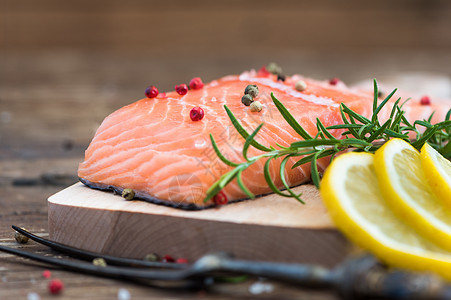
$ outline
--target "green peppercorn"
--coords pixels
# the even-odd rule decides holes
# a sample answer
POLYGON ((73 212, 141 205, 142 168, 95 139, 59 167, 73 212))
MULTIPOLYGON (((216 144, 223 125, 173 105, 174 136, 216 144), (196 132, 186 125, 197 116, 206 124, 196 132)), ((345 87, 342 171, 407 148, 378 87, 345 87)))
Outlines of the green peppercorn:
POLYGON ((107 265, 107 264, 104 258, 94 258, 92 262, 93 265, 102 267, 106 267, 107 265))
POLYGON ((122 197, 126 199, 127 200, 131 200, 135 197, 135 193, 133 189, 131 189, 127 188, 122 191, 122 197))
POLYGON ((262 104, 259 101, 255 101, 251 103, 250 107, 250 111, 253 112, 260 112, 263 108, 262 104))
POLYGON ((257 97, 259 93, 258 86, 256 85, 248 85, 245 89, 244 94, 247 94, 253 97, 254 98, 256 98, 257 97))
POLYGON ((249 106, 254 101, 252 96, 248 94, 245 94, 241 99, 241 101, 244 105, 249 106))
POLYGON ((146 255, 144 259, 144 260, 149 261, 154 261, 152 262, 159 261, 160 261, 160 257, 156 254, 154 253, 150 253, 146 255))
POLYGON ((27 243, 29 239, 29 238, 20 233, 16 231, 15 234, 15 239, 18 243, 23 244, 27 243))
POLYGON ((270 63, 266 66, 266 70, 271 73, 276 75, 278 74, 282 74, 282 68, 275 63, 272 62, 270 63))
POLYGON ((295 89, 298 91, 304 91, 307 87, 306 83, 304 82, 306 81, 300 80, 298 81, 297 81, 295 85, 295 89))

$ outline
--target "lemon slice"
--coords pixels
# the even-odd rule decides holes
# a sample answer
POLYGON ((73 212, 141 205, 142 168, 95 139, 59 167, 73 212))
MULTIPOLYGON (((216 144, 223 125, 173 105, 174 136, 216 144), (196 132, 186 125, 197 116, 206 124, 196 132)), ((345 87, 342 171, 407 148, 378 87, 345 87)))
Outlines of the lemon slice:
POLYGON ((431 146, 429 144, 425 143, 421 150, 420 156, 423 170, 426 178, 431 188, 437 197, 441 200, 451 209, 451 162, 445 158, 431 146))
POLYGON ((420 153, 408 143, 400 139, 392 139, 376 151, 374 161, 375 169, 380 186, 382 194, 391 208, 407 223, 421 233, 427 238, 436 243, 447 250, 451 250, 451 210, 444 206, 442 202, 435 195, 430 187, 422 169, 420 155, 420 153))
POLYGON ((417 234, 415 230, 407 225, 390 210, 380 191, 374 167, 374 155, 365 153, 347 153, 336 158, 326 171, 321 184, 320 192, 323 200, 336 226, 352 241, 359 246, 371 252, 383 261, 393 266, 422 271, 433 271, 447 279, 451 279, 451 254, 417 234))

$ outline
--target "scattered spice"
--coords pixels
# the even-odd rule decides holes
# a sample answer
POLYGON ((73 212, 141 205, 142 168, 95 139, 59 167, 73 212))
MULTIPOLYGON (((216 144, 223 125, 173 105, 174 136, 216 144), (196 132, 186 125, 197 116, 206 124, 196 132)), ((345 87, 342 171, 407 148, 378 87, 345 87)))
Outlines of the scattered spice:
POLYGON ((127 188, 122 191, 122 197, 127 200, 133 200, 134 196, 135 198, 135 193, 133 189, 127 188))
POLYGON ((171 263, 175 262, 175 260, 172 256, 168 255, 164 255, 166 256, 163 256, 162 261, 163 262, 171 263))
POLYGON ((307 88, 307 84, 302 80, 300 80, 296 82, 295 87, 296 90, 301 92, 305 90, 307 88))
POLYGON ((47 278, 47 279, 51 277, 51 271, 49 270, 44 270, 42 273, 42 277, 47 278))
POLYGON ((160 259, 160 258, 157 254, 153 253, 150 253, 146 255, 144 259, 144 260, 149 261, 156 262, 154 261, 159 261, 160 259))
POLYGON ((266 66, 266 70, 270 73, 277 75, 282 74, 282 68, 278 65, 275 63, 271 62, 266 66))
POLYGON ((200 107, 194 107, 190 112, 190 117, 192 121, 199 121, 203 119, 204 115, 205 114, 203 109, 200 107))
POLYGON ((181 85, 176 85, 175 88, 176 92, 180 95, 183 95, 187 94, 188 90, 188 88, 186 84, 179 84, 181 85))
POLYGON ((189 261, 185 258, 178 258, 176 261, 176 263, 183 264, 187 264, 188 262, 189 261))
POLYGON ((384 95, 384 94, 380 89, 378 92, 378 98, 382 98, 384 95))
POLYGON ((213 197, 213 202, 217 205, 223 205, 227 204, 228 200, 227 197, 223 191, 220 191, 218 194, 213 197))
POLYGON ((52 279, 48 285, 48 288, 51 294, 59 294, 64 289, 64 285, 62 281, 58 279, 52 279))
POLYGON ((262 109, 263 108, 262 104, 258 101, 255 101, 250 104, 250 111, 253 112, 260 112, 262 109))
MULTIPOLYGON (((18 243, 23 244, 27 243, 29 239, 29 238, 20 233, 16 231, 15 234, 15 239, 18 243)), ((22 229, 24 229, 23 227, 22 229)))
POLYGON ((64 151, 71 151, 74 147, 74 142, 72 140, 68 139, 65 139, 63 140, 61 145, 64 151))
POLYGON ((263 66, 258 70, 257 75, 258 76, 266 77, 271 74, 267 69, 266 66, 263 66))
POLYGON ((331 85, 337 85, 340 80, 336 77, 335 77, 331 79, 330 78, 329 83, 331 85))
POLYGON ((252 96, 248 94, 245 94, 241 99, 241 101, 244 105, 249 106, 254 101, 252 96))
POLYGON ((277 81, 282 81, 283 83, 286 79, 286 76, 282 74, 277 74, 277 81))
POLYGON ((92 262, 93 265, 102 267, 106 267, 107 265, 107 264, 104 258, 94 258, 92 262))
POLYGON ((145 93, 146 97, 149 98, 153 98, 157 97, 159 93, 158 89, 154 86, 150 86, 146 88, 145 93))
POLYGON ((204 85, 200 77, 196 77, 192 79, 191 80, 189 84, 189 87, 194 90, 203 88, 204 85))
POLYGON ((423 96, 420 100, 420 104, 423 105, 429 105, 431 104, 431 100, 430 97, 426 96, 423 96))
POLYGON ((254 98, 258 96, 259 92, 258 86, 256 85, 248 85, 245 89, 244 94, 247 94, 254 98))

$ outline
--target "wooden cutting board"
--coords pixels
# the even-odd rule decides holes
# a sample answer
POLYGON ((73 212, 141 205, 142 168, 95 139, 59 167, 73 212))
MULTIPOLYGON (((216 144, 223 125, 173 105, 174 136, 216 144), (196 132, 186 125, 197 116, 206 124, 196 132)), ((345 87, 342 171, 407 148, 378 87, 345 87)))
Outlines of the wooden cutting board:
POLYGON ((293 199, 284 198, 274 194, 221 207, 197 211, 187 211, 140 201, 127 201, 117 195, 88 188, 81 183, 77 183, 48 198, 49 235, 52 240, 73 246, 97 252, 124 257, 144 258, 147 253, 167 254, 176 258, 182 257, 192 261, 208 252, 225 251, 234 253, 236 257, 244 259, 315 263, 330 267, 343 260, 349 249, 349 243, 334 227, 315 187, 311 185, 305 185, 295 188, 296 192, 302 191, 306 204, 302 205, 293 199))

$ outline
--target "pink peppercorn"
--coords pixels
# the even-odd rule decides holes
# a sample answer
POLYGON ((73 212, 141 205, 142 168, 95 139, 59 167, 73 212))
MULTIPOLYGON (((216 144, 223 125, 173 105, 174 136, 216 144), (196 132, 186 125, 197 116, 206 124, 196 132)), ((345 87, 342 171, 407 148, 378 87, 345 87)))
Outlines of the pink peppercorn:
POLYGON ((183 264, 187 264, 188 262, 189 261, 185 258, 178 258, 176 261, 176 263, 183 264))
POLYGON ((52 279, 48 285, 48 288, 51 294, 58 294, 64 289, 64 285, 62 281, 58 279, 52 279))
POLYGON ((221 191, 216 195, 214 196, 213 201, 214 203, 218 205, 222 205, 227 204, 228 200, 227 197, 223 191, 221 191))
POLYGON ((258 76, 265 76, 265 77, 269 75, 270 75, 270 73, 266 68, 266 66, 264 66, 260 68, 257 73, 258 76))
POLYGON ((168 255, 164 255, 166 256, 163 256, 162 261, 163 262, 171 263, 175 262, 175 260, 172 256, 168 255))
POLYGON ((329 83, 331 85, 337 85, 337 84, 340 80, 337 78, 335 77, 331 79, 330 78, 329 83))
POLYGON ((150 86, 146 88, 145 93, 146 97, 149 98, 153 98, 157 97, 159 93, 158 89, 154 86, 150 86))
POLYGON ((190 112, 190 117, 192 121, 199 121, 203 119, 204 115, 204 110, 200 107, 194 107, 190 112))
POLYGON ((430 97, 426 96, 423 96, 420 100, 420 104, 423 105, 430 105, 431 103, 430 97))
POLYGON ((187 94, 188 90, 188 88, 186 84, 179 84, 181 85, 176 85, 175 88, 176 92, 181 95, 183 95, 187 94))
POLYGON ((204 85, 200 77, 196 77, 192 79, 189 84, 189 87, 194 90, 203 88, 204 85))
POLYGON ((42 277, 46 278, 50 278, 51 276, 51 271, 47 270, 44 270, 42 273, 42 277))

